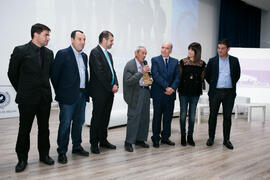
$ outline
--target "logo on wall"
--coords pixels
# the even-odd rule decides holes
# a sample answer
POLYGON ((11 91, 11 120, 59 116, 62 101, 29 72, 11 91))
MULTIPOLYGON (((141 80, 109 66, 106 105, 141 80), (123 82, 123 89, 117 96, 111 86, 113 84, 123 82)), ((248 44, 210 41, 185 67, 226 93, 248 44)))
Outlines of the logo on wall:
POLYGON ((0 92, 0 108, 2 109, 8 105, 9 103, 10 105, 10 96, 8 92, 0 92))

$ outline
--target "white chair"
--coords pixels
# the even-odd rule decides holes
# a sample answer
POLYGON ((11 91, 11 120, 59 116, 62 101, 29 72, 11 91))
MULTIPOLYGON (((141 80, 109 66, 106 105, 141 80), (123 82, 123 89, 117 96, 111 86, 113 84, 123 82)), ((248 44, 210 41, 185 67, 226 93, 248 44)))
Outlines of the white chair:
MULTIPOLYGON (((200 98, 197 107, 197 123, 200 124, 201 122, 201 114, 207 112, 209 113, 210 110, 208 96, 207 94, 203 94, 200 98), (206 108, 206 112, 205 110, 206 108)), ((246 104, 250 104, 250 98, 248 97, 237 96, 235 100, 235 105, 233 111, 234 113, 236 110, 236 104, 246 104)), ((237 107, 237 111, 238 113, 243 112, 247 112, 244 110, 246 110, 243 106, 239 105, 239 107, 237 107)), ((222 103, 220 106, 219 113, 222 113, 222 103)))
MULTIPOLYGON (((250 102, 250 97, 238 96, 235 98, 235 103, 233 104, 235 104, 233 109, 233 112, 235 112, 235 108, 236 106, 235 105, 238 104, 249 104, 250 102)), ((246 113, 247 111, 248 110, 244 107, 239 107, 238 109, 238 113, 246 113)))
MULTIPOLYGON (((199 103, 198 101, 196 113, 197 113, 197 123, 200 124, 201 122, 201 113, 204 113, 204 109, 208 108, 209 109, 209 105, 208 96, 206 94, 202 94, 204 95, 200 96, 199 103)), ((209 112, 209 110, 207 111, 209 112)))
POLYGON ((252 109, 255 108, 262 108, 263 114, 263 123, 265 123, 266 108, 266 104, 252 103, 236 103, 235 106, 235 119, 239 118, 238 117, 238 112, 240 111, 238 111, 240 107, 243 107, 248 109, 247 114, 248 112, 248 122, 250 122, 252 114, 252 109))
POLYGON ((197 108, 197 123, 200 124, 201 122, 201 114, 205 108, 209 108, 209 104, 202 104, 198 103, 197 108))

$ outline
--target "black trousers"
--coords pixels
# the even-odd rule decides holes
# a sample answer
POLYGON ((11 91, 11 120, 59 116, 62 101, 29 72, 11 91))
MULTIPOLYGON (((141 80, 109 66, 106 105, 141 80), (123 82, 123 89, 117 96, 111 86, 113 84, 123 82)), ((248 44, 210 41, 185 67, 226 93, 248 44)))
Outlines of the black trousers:
POLYGON ((114 97, 113 93, 110 93, 106 94, 102 95, 104 96, 92 97, 93 105, 92 116, 90 128, 90 142, 92 145, 97 146, 99 142, 102 143, 108 142, 107 141, 107 131, 109 123, 111 111, 113 103, 114 97))
POLYGON ((26 160, 26 162, 28 158, 28 154, 30 147, 30 134, 34 118, 36 115, 38 127, 38 147, 39 155, 41 156, 48 155, 49 153, 50 146, 49 137, 49 119, 51 107, 51 103, 45 102, 44 103, 34 104, 19 104, 18 106, 20 115, 19 120, 20 121, 19 125, 19 129, 16 146, 16 152, 19 160, 26 160))
POLYGON ((213 141, 215 137, 216 126, 217 122, 217 117, 220 106, 221 102, 222 103, 223 111, 223 135, 224 141, 226 140, 230 140, 231 122, 231 116, 235 98, 235 93, 232 89, 228 88, 229 89, 226 88, 222 89, 215 89, 214 95, 210 96, 209 95, 210 114, 208 123, 209 127, 209 136, 213 141))
POLYGON ((153 99, 154 114, 153 115, 152 128, 153 134, 151 138, 153 142, 158 142, 161 140, 160 139, 165 141, 169 139, 171 135, 171 123, 173 115, 174 108, 174 104, 175 100, 166 95, 163 95, 162 99, 157 101, 158 100, 153 99), (162 131, 161 128, 162 127, 163 127, 162 131), (162 126, 161 125, 162 122, 162 126))

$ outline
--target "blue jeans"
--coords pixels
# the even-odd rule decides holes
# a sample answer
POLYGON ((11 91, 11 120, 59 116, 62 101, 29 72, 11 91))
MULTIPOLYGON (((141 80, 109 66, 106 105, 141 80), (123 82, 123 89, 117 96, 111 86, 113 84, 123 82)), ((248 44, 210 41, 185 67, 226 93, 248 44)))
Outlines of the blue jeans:
POLYGON ((81 139, 82 127, 85 121, 85 114, 86 98, 83 92, 80 92, 79 97, 73 104, 69 105, 70 104, 65 104, 59 103, 60 109, 60 116, 59 114, 60 123, 58 131, 58 136, 57 140, 58 148, 57 150, 59 154, 62 153, 66 153, 68 149, 69 139, 71 121, 72 121, 72 125, 71 136, 73 145, 73 149, 77 149, 81 147, 81 143, 82 141, 81 139))
POLYGON ((199 96, 180 96, 180 122, 181 134, 182 136, 186 136, 186 125, 187 109, 189 105, 188 118, 189 119, 188 122, 189 126, 188 127, 188 135, 193 135, 194 129, 194 124, 196 112, 196 109, 199 98, 199 96))

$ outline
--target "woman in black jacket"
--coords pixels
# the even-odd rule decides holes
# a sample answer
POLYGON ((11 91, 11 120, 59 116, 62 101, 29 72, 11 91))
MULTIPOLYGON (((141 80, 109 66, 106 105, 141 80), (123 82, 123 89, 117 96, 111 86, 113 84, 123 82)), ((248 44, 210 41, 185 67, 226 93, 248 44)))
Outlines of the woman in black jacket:
POLYGON ((195 145, 193 138, 194 124, 197 104, 200 96, 202 92, 204 81, 204 73, 206 64, 201 58, 201 45, 196 42, 192 42, 188 47, 188 57, 184 58, 185 59, 180 60, 180 82, 178 90, 179 94, 180 104, 180 117, 181 139, 181 145, 186 146, 187 143, 192 146, 196 146, 195 145), (186 140, 186 119, 188 113, 188 134, 186 140))

